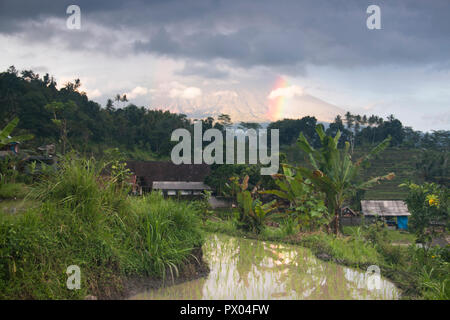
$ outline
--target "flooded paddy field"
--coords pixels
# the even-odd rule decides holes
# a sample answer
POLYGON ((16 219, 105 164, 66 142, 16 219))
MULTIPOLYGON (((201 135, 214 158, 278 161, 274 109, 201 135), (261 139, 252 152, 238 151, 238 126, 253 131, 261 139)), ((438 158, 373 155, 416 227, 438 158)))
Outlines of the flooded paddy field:
POLYGON ((370 284, 369 275, 361 271, 317 259, 309 249, 291 245, 252 240, 232 237, 220 234, 211 234, 206 240, 203 247, 204 259, 211 271, 206 277, 159 289, 142 292, 130 298, 133 299, 247 299, 256 299, 260 300, 275 299, 398 299, 400 294, 397 288, 390 282, 381 278, 377 288, 370 284))

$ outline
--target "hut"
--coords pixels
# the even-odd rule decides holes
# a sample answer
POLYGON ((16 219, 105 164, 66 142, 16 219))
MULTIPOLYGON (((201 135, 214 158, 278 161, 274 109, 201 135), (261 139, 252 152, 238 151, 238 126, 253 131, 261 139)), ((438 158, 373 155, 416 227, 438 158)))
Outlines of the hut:
POLYGON ((361 224, 361 215, 357 212, 348 207, 343 207, 341 210, 340 220, 340 224, 343 226, 356 226, 361 224))
POLYGON ((164 195, 171 196, 177 195, 186 196, 196 196, 200 195, 207 190, 211 190, 211 188, 202 182, 173 181, 153 181, 152 190, 161 190, 164 195))
POLYGON ((210 172, 209 166, 205 164, 184 164, 176 165, 170 162, 156 161, 130 161, 125 162, 127 163, 127 167, 136 177, 136 182, 142 190, 142 192, 148 192, 154 189, 162 190, 168 195, 172 195, 173 191, 183 193, 196 193, 200 190, 209 190, 209 187, 203 184, 204 179, 210 172))
POLYGON ((408 211, 407 206, 404 201, 400 200, 362 200, 361 203, 362 211, 365 217, 379 217, 389 223, 394 223, 398 229, 407 230, 408 226, 408 216, 412 215, 408 211))

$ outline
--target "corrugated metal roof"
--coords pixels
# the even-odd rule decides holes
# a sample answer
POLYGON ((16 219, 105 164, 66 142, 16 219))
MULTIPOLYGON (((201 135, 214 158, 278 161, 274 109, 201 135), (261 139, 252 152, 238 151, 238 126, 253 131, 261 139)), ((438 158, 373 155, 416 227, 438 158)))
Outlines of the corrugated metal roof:
POLYGON ((211 190, 211 188, 202 182, 197 182, 175 181, 153 181, 153 189, 162 190, 211 190))
POLYGON ((398 200, 362 200, 361 203, 362 211, 365 216, 369 215, 390 216, 408 216, 412 215, 408 212, 407 206, 404 201, 398 200))

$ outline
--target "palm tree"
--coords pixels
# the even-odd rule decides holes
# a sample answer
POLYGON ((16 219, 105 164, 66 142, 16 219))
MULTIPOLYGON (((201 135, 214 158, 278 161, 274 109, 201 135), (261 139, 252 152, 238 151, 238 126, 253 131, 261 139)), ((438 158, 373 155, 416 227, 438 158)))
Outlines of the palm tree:
POLYGON ((395 120, 395 116, 392 114, 390 114, 387 118, 387 120, 391 122, 395 120))
POLYGON ((108 99, 107 102, 106 106, 106 110, 110 112, 113 111, 113 103, 112 99, 108 99))
POLYGON ((355 126, 355 133, 359 133, 358 132, 360 128, 362 119, 360 115, 356 115, 354 116, 355 126))
POLYGON ((347 124, 347 128, 350 129, 352 128, 353 124, 353 115, 349 112, 348 111, 345 115, 345 120, 347 124))
POLYGON ((114 96, 114 101, 126 103, 124 102, 128 102, 128 100, 126 94, 124 94, 121 96, 120 94, 116 94, 115 98, 114 96))
POLYGON ((364 126, 368 123, 368 119, 366 115, 363 115, 361 122, 363 126, 364 124, 364 126))
POLYGON ((120 101, 126 103, 124 102, 128 102, 128 100, 126 94, 122 94, 124 95, 120 98, 120 101))
POLYGON ((371 115, 368 119, 368 125, 371 127, 376 124, 377 121, 377 117, 375 115, 371 115))
POLYGON ((374 143, 376 130, 372 127, 379 124, 379 118, 375 115, 372 114, 368 119, 368 121, 367 121, 369 126, 373 132, 372 135, 372 146, 374 143))
POLYGON ((379 144, 370 153, 353 163, 349 151, 350 145, 347 141, 343 150, 338 149, 338 142, 341 135, 339 130, 335 137, 327 136, 323 130, 323 126, 317 125, 316 130, 321 142, 321 148, 317 150, 312 147, 302 133, 297 142, 301 149, 307 153, 313 169, 302 167, 296 168, 303 176, 311 180, 318 190, 324 193, 326 198, 325 201, 330 215, 335 217, 333 222, 335 234, 339 234, 339 217, 341 208, 344 202, 356 191, 362 189, 366 189, 381 180, 386 179, 390 180, 395 177, 394 173, 373 178, 365 182, 356 184, 355 181, 359 173, 363 163, 367 162, 374 156, 385 149, 389 144, 391 137, 389 137, 379 144))
POLYGON ((384 122, 383 118, 379 117, 377 117, 377 125, 379 126, 383 124, 384 122))
POLYGON ((53 113, 53 119, 50 120, 59 128, 60 132, 60 137, 62 144, 62 154, 65 154, 66 146, 69 142, 68 137, 68 132, 70 131, 68 127, 68 119, 70 119, 70 114, 74 112, 78 108, 76 104, 72 100, 68 100, 70 101, 64 103, 57 101, 53 101, 50 103, 45 105, 44 108, 49 111, 53 113))
POLYGON ((218 117, 217 122, 225 129, 232 125, 231 118, 228 114, 220 114, 218 117))
POLYGON ((354 127, 355 128, 354 133, 353 141, 352 146, 352 153, 353 155, 353 150, 354 146, 356 143, 356 139, 358 134, 360 130, 362 119, 360 115, 358 114, 353 117, 355 122, 354 127))
POLYGON ((114 101, 120 102, 122 99, 121 95, 120 94, 116 94, 115 98, 114 96, 114 101))

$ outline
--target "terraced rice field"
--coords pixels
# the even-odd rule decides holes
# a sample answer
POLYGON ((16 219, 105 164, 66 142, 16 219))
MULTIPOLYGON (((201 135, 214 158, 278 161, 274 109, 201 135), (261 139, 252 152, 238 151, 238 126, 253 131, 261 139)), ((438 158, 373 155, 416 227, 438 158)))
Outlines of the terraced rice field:
MULTIPOLYGON (((377 176, 386 174, 390 172, 395 172, 396 176, 393 180, 380 182, 382 183, 373 187, 365 193, 364 199, 381 200, 401 200, 406 198, 408 189, 399 187, 397 186, 407 180, 411 180, 417 183, 423 182, 423 179, 417 171, 415 165, 418 157, 422 151, 418 150, 399 149, 394 148, 387 149, 371 161, 370 167, 365 170, 363 176, 366 179, 377 176)), ((357 158, 368 151, 364 151, 359 150, 355 151, 355 158, 357 158)))
MULTIPOLYGON (((390 172, 394 172, 396 176, 393 180, 380 182, 382 183, 374 186, 369 190, 365 192, 364 199, 377 200, 403 200, 407 196, 407 192, 406 188, 401 188, 397 186, 406 180, 410 180, 419 183, 424 181, 417 171, 415 166, 418 156, 424 151, 413 149, 389 148, 370 161, 370 166, 363 171, 362 178, 366 180, 370 178, 386 174, 390 172)), ((281 150, 292 154, 288 155, 289 162, 299 165, 307 165, 306 160, 301 157, 299 152, 293 152, 291 148, 290 150, 281 150)), ((370 150, 369 148, 366 149, 356 149, 352 158, 357 159, 363 155, 367 154, 370 150)))

